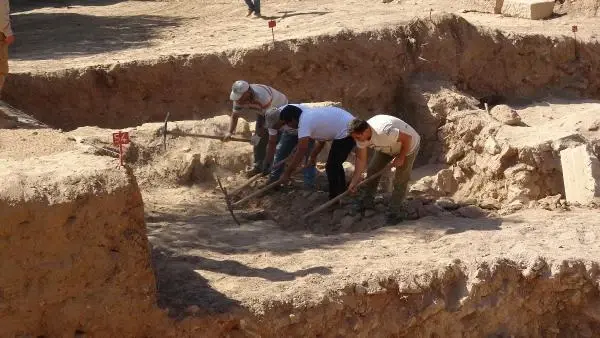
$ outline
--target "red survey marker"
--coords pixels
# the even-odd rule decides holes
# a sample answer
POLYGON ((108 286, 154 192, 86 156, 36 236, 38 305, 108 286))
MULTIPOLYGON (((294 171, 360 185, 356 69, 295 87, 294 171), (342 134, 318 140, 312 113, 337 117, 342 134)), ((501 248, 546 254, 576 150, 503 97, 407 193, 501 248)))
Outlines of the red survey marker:
POLYGON ((123 145, 125 144, 129 144, 130 142, 129 136, 128 132, 124 132, 118 131, 120 132, 114 133, 112 134, 113 138, 113 143, 114 145, 119 147, 119 153, 120 165, 123 166, 123 145))

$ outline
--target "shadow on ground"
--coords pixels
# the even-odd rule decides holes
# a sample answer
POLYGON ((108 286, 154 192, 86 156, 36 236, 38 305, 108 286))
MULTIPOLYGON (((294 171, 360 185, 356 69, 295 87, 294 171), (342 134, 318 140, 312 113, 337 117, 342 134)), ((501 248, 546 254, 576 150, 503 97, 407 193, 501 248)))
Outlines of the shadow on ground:
POLYGON ((196 305, 204 309, 210 309, 210 311, 217 313, 224 313, 240 305, 238 301, 229 298, 211 287, 207 279, 194 271, 194 268, 184 261, 174 258, 167 252, 156 248, 152 250, 152 259, 157 282, 158 300, 158 305, 162 308, 170 308, 169 315, 176 317, 180 317, 189 306, 196 305))
MULTIPOLYGON (((52 0, 48 1, 44 0, 11 0, 10 3, 12 13, 17 13, 25 11, 28 11, 40 8, 58 8, 78 6, 103 6, 115 4, 121 2, 128 0, 52 0)), ((152 0, 135 0, 138 1, 154 1, 152 0)))
POLYGON ((148 15, 124 16, 99 16, 63 13, 25 13, 12 16, 13 28, 18 34, 15 42, 11 49, 11 60, 28 60, 59 59, 74 56, 83 56, 134 48, 144 48, 152 45, 152 40, 161 30, 182 25, 182 19, 148 15), (40 46, 44 46, 41 52, 40 46))
MULTIPOLYGON (((226 210, 220 212, 214 211, 209 215, 186 215, 163 213, 153 211, 151 216, 147 216, 148 235, 151 242, 155 245, 176 250, 206 250, 226 254, 236 254, 269 252, 276 255, 284 255, 305 250, 334 248, 346 242, 370 240, 376 237, 392 235, 402 236, 409 235, 421 239, 432 241, 444 236, 470 231, 491 231, 500 230, 502 223, 519 221, 490 218, 471 219, 451 216, 443 217, 427 217, 412 221, 406 221, 391 227, 382 227, 371 232, 343 233, 332 235, 320 235, 304 231, 289 231, 269 219, 248 220, 243 214, 237 214, 243 225, 236 225, 226 210)), ((190 210, 196 206, 189 206, 190 210)))
POLYGON ((282 20, 286 18, 297 16, 304 16, 308 15, 315 16, 320 16, 325 15, 331 13, 330 11, 314 11, 306 12, 286 11, 277 11, 282 15, 265 16, 261 16, 262 19, 267 20, 273 20, 278 19, 282 20))
POLYGON ((284 281, 289 281, 312 274, 326 275, 331 274, 330 268, 321 266, 290 272, 273 267, 259 268, 254 268, 233 260, 216 260, 197 255, 180 254, 163 247, 155 247, 152 251, 152 259, 156 275, 158 292, 158 305, 163 308, 169 308, 171 316, 180 317, 188 307, 195 305, 202 309, 209 309, 214 313, 224 313, 240 306, 239 302, 228 297, 212 288, 208 282, 202 275, 201 271, 210 271, 240 277, 256 277, 275 282, 284 281))

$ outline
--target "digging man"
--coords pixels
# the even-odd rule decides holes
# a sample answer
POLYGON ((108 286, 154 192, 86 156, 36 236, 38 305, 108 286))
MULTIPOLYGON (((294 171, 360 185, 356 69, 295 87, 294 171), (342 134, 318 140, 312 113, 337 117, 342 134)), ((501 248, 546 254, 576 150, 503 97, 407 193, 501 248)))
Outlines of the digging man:
MULTIPOLYGON (((386 222, 391 225, 402 221, 405 217, 402 205, 406 196, 412 168, 419 149, 420 141, 420 136, 412 127, 400 119, 389 115, 376 115, 368 120, 354 119, 350 124, 348 129, 351 136, 357 144, 355 172, 348 188, 352 192, 356 193, 356 186, 360 182, 367 163, 367 147, 375 150, 367 171, 368 176, 375 174, 391 162, 392 166, 396 168, 394 180, 394 190, 386 214, 386 222)), ((353 208, 353 212, 361 212, 366 208, 372 208, 375 193, 379 181, 379 177, 365 184, 362 197, 358 197, 353 208)))
POLYGON ((250 84, 242 79, 234 83, 230 94, 230 98, 233 102, 233 107, 228 134, 224 136, 223 141, 228 141, 235 132, 239 118, 244 112, 251 111, 256 112, 256 122, 255 133, 252 137, 252 143, 254 147, 254 164, 252 169, 247 172, 248 176, 253 176, 259 173, 268 174, 270 160, 266 161, 266 153, 268 141, 267 134, 267 130, 265 126, 265 113, 283 106, 287 104, 288 100, 286 96, 280 92, 268 86, 260 84, 250 84))
POLYGON ((280 118, 289 128, 298 129, 298 142, 296 152, 279 180, 282 185, 287 182, 308 150, 310 139, 314 139, 316 143, 308 162, 307 167, 315 167, 317 156, 323 148, 325 141, 333 141, 329 153, 326 165, 326 170, 329 186, 329 198, 332 199, 346 190, 346 181, 343 163, 355 146, 355 141, 348 133, 348 125, 355 118, 348 112, 338 107, 318 107, 310 108, 305 106, 289 104, 281 110, 280 118))
MULTIPOLYGON (((266 160, 268 164, 272 162, 277 163, 284 160, 290 156, 298 143, 298 130, 290 127, 281 120, 281 109, 274 109, 265 114, 266 125, 268 129, 269 136, 267 150, 266 160)), ((304 186, 307 189, 313 189, 316 175, 316 167, 306 166, 310 153, 314 146, 314 140, 310 138, 306 156, 304 157, 305 165, 303 170, 304 186)), ((267 184, 273 183, 279 179, 285 168, 285 163, 276 167, 272 167, 267 184)))

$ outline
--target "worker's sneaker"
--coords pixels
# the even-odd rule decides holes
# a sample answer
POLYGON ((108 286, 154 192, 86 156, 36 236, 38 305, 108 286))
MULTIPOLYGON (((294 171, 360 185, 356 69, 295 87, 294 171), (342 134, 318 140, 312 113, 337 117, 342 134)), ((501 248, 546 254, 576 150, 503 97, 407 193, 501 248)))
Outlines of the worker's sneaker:
POLYGON ((248 17, 254 13, 254 10, 253 9, 249 9, 247 13, 246 17, 248 17))

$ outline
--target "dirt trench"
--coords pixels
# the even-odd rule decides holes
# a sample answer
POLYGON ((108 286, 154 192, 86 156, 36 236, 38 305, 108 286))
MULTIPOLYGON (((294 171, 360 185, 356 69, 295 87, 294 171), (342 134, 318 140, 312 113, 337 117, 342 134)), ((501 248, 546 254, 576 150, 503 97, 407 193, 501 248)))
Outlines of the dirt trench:
POLYGON ((233 81, 242 78, 255 82, 270 84, 286 93, 292 101, 337 101, 354 113, 365 117, 377 112, 408 113, 404 100, 407 79, 415 73, 428 73, 452 81, 458 88, 476 96, 501 95, 506 97, 541 96, 551 92, 595 98, 600 98, 598 44, 579 43, 576 52, 573 38, 553 38, 541 36, 522 36, 476 27, 457 15, 444 14, 428 19, 417 19, 409 24, 383 30, 358 33, 343 31, 335 35, 285 41, 248 50, 235 50, 216 54, 180 55, 151 61, 122 63, 40 74, 10 74, 4 95, 6 101, 56 128, 71 129, 81 126, 95 125, 101 127, 120 128, 163 120, 168 111, 174 120, 204 118, 220 115, 231 109, 227 94, 233 81))
MULTIPOLYGON (((108 179, 99 179, 93 160, 72 163, 73 170, 84 166, 92 179, 66 180, 73 189, 64 191, 63 212, 53 212, 59 201, 52 200, 54 188, 37 189, 18 181, 13 189, 0 190, 3 205, 15 205, 15 190, 31 192, 18 208, 7 207, 11 226, 0 234, 0 252, 19 272, 0 291, 0 313, 11 316, 10 335, 59 336, 67 327, 75 336, 236 337, 320 336, 325 337, 511 337, 593 337, 600 334, 598 247, 593 244, 600 234, 594 227, 580 225, 595 214, 583 210, 572 232, 555 213, 536 219, 502 219, 495 211, 509 205, 511 213, 551 196, 553 209, 570 210, 558 194, 564 194, 557 154, 564 147, 582 143, 598 144, 594 102, 586 102, 584 126, 562 126, 560 138, 537 138, 529 143, 514 143, 526 127, 507 125, 486 110, 502 102, 525 96, 531 103, 550 94, 599 98, 597 45, 581 45, 577 59, 570 39, 508 36, 480 29, 455 16, 446 15, 385 31, 320 37, 216 55, 180 56, 151 63, 132 63, 42 75, 20 74, 11 77, 6 100, 52 126, 72 130, 60 136, 71 150, 97 156, 106 154, 80 140, 107 147, 107 130, 79 126, 128 127, 134 137, 126 158, 135 169, 117 177, 134 199, 124 206, 118 203, 124 193, 115 189, 114 169, 108 157, 100 161, 108 179), (173 118, 170 131, 221 133, 228 120, 220 114, 230 107, 226 94, 232 81, 249 76, 257 82, 272 83, 295 99, 339 101, 352 112, 365 117, 381 112, 395 113, 417 127, 425 139, 418 165, 446 166, 416 180, 410 199, 411 219, 401 227, 381 228, 382 215, 376 214, 349 222, 346 213, 331 211, 307 227, 294 222, 306 211, 326 201, 324 191, 294 194, 281 190, 251 205, 240 227, 233 226, 218 190, 210 187, 217 166, 222 168, 227 184, 233 186, 243 180, 235 174, 251 161, 251 147, 170 136, 164 152, 159 123, 140 125, 145 121, 161 121, 168 110, 173 118), (28 261, 13 258, 18 236, 28 238, 31 248, 57 258, 47 263, 41 255, 28 261), (126 223, 142 231, 142 205, 150 243, 118 233, 126 223), (51 293, 47 280, 72 283, 85 294, 51 293), (46 248, 47 239, 25 227, 32 225, 45 229, 58 229, 53 235, 61 237, 46 248), (69 261, 82 269, 76 279, 68 275, 69 261), (543 238, 561 235, 561 246, 551 246, 543 238), (56 243, 78 242, 76 254, 56 243), (311 202, 294 211, 280 202, 300 203, 311 202), (98 263, 98 256, 105 266, 95 273, 86 269, 98 263), (44 312, 38 295, 56 311, 44 312), (56 321, 52 313, 68 312, 63 322, 56 321), (267 66, 255 62, 266 57, 276 60, 267 66), (252 209, 269 209, 275 214, 251 213, 252 209), (116 301, 127 295, 128 307, 116 301), (172 201, 179 210, 163 207, 172 201), (204 121, 179 121, 189 119, 212 118, 204 121), (465 251, 451 251, 457 247, 470 247, 465 251), (88 311, 83 322, 77 314, 88 311), (101 245, 87 245, 97 239, 101 245)), ((540 122, 522 108, 523 122, 542 130, 559 126, 540 122)), ((13 175, 26 166, 12 163, 0 174, 13 175)), ((59 173, 61 156, 57 156, 51 169, 59 173)), ((248 134, 251 125, 243 122, 238 132, 248 134)))

